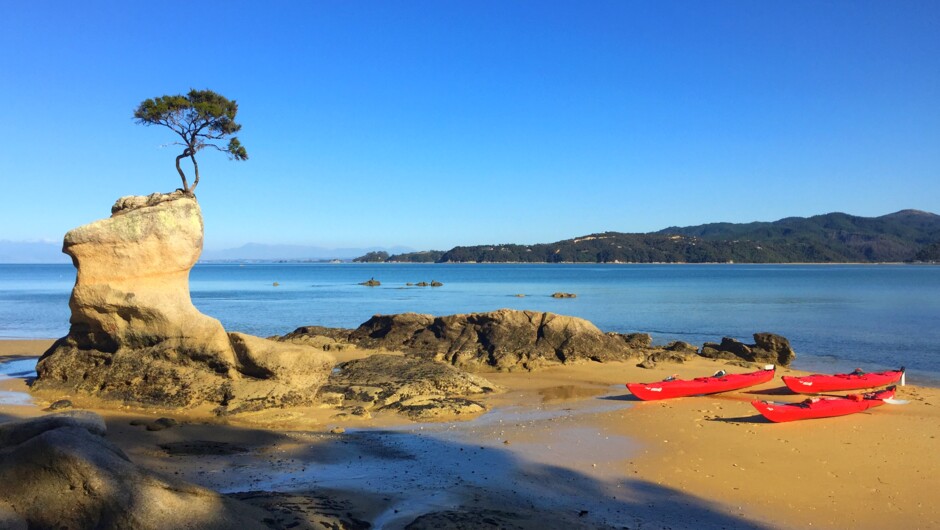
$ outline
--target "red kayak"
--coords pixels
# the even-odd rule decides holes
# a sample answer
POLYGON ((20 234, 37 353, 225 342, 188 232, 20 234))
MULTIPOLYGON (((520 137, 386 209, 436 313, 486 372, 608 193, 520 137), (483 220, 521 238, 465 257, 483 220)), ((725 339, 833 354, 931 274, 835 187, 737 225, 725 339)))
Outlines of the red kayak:
POLYGON ((861 395, 857 394, 840 397, 811 398, 799 403, 779 403, 756 400, 751 403, 765 418, 776 423, 807 419, 831 417, 857 413, 891 402, 900 404, 905 402, 893 400, 895 393, 895 387, 891 386, 884 390, 861 395))
POLYGON ((696 378, 691 380, 671 379, 653 383, 627 383, 626 386, 634 396, 642 400, 647 401, 724 392, 749 387, 772 380, 775 373, 775 368, 772 364, 765 369, 754 372, 742 374, 726 374, 722 371, 713 376, 696 378))
POLYGON ((815 374, 801 377, 785 376, 781 377, 784 383, 794 393, 812 394, 828 392, 864 389, 884 386, 900 381, 903 386, 904 367, 900 369, 874 373, 866 373, 858 369, 853 373, 828 375, 824 374, 815 374))

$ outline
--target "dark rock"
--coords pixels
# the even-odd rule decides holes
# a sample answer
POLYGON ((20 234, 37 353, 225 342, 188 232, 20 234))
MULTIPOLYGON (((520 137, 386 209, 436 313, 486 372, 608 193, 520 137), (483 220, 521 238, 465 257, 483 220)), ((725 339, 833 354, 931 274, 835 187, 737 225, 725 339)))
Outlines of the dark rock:
POLYGON ((208 403, 217 404, 216 413, 225 414, 312 404, 320 384, 325 380, 333 364, 332 356, 300 344, 290 344, 233 333, 229 339, 235 353, 237 369, 228 367, 223 373, 201 363, 188 362, 174 351, 158 347, 150 348, 121 349, 113 353, 96 350, 84 350, 62 338, 41 358, 37 366, 39 377, 32 387, 34 391, 60 391, 64 389, 97 396, 113 402, 130 403, 167 409, 189 408, 208 403))
POLYGON ((673 341, 666 345, 663 349, 667 351, 674 352, 683 353, 694 354, 698 353, 698 348, 691 344, 686 342, 680 341, 673 341))
POLYGON ((606 335, 621 339, 626 343, 628 347, 635 349, 645 349, 650 347, 652 343, 652 337, 646 333, 634 333, 624 334, 609 332, 606 335))
POLYGON ((372 287, 375 286, 380 286, 381 282, 372 278, 371 277, 369 281, 359 283, 359 285, 368 286, 372 287))
POLYGON ((662 351, 655 351, 649 354, 648 358, 655 362, 682 363, 694 356, 696 352, 660 350, 662 351))
POLYGON ((716 343, 704 343, 699 355, 703 357, 714 359, 722 359, 727 360, 738 359, 733 353, 719 350, 720 345, 716 343))
POLYGON ((336 341, 347 342, 349 335, 355 330, 344 328, 334 328, 319 326, 304 326, 296 329, 292 332, 283 336, 279 336, 271 337, 272 340, 276 340, 288 342, 294 342, 294 339, 301 339, 315 337, 325 337, 336 341))
POLYGON ((70 400, 66 399, 61 399, 52 403, 46 410, 52 411, 65 409, 72 408, 73 404, 70 400))
POLYGON ((741 342, 732 338, 724 337, 721 343, 717 349, 721 351, 731 353, 737 357, 748 359, 752 358, 752 354, 751 350, 748 346, 741 342))
POLYGON ((782 366, 789 366, 795 358, 796 355, 791 346, 788 339, 779 335, 767 332, 760 332, 753 335, 756 347, 753 347, 755 360, 757 362, 764 362, 776 364, 782 366))
POLYGON ((577 295, 573 293, 557 292, 556 292, 551 295, 554 298, 576 298, 577 295))
POLYGON ((428 282, 426 282, 422 281, 415 284, 417 286, 421 287, 425 287, 429 286, 428 282))
POLYGON ((349 407, 352 415, 365 416, 369 410, 392 410, 415 419, 426 420, 446 417, 474 415, 486 411, 482 405, 465 397, 486 394, 495 390, 495 385, 478 376, 466 373, 448 365, 424 359, 396 355, 378 354, 369 357, 340 364, 327 383, 321 389, 321 394, 342 395, 342 405, 349 407))
POLYGON ((441 282, 432 280, 430 283, 430 286, 433 287, 438 287, 443 286, 443 282, 442 284, 441 282))
POLYGON ((607 335, 584 319, 548 313, 504 309, 492 312, 435 317, 428 315, 409 313, 393 315, 377 315, 363 324, 349 336, 349 340, 363 348, 382 348, 399 351, 449 363, 470 370, 491 370, 534 369, 548 365, 588 361, 615 361, 639 357, 640 351, 631 347, 622 339, 607 335))
POLYGON ((728 337, 723 338, 721 344, 711 343, 704 343, 699 355, 707 358, 730 360, 742 360, 753 363, 766 363, 786 367, 794 360, 795 354, 786 338, 776 334, 763 332, 754 334, 755 344, 749 345, 728 337))
POLYGON ((649 369, 655 368, 656 364, 655 360, 654 360, 652 354, 644 360, 636 365, 638 367, 649 369))

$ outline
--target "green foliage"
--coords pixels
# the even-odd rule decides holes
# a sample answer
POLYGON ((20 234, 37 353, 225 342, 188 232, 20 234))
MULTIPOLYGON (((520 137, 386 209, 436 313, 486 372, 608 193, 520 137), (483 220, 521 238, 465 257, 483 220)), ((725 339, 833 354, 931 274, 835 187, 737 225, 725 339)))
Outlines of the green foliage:
POLYGON ((230 159, 239 161, 248 160, 247 150, 234 135, 225 147, 215 143, 238 132, 242 126, 235 121, 238 109, 238 103, 210 90, 191 90, 187 95, 165 95, 143 101, 134 112, 136 123, 148 126, 157 125, 167 127, 179 136, 182 141, 173 143, 184 147, 183 152, 176 157, 176 167, 183 183, 183 191, 193 193, 199 181, 199 169, 195 157, 196 153, 207 147, 211 147, 228 155, 230 159), (194 169, 194 180, 191 188, 180 165, 180 160, 187 157, 191 159, 194 169))
POLYGON ((384 262, 388 260, 389 256, 388 252, 384 251, 373 251, 369 252, 363 256, 353 259, 353 262, 369 262, 373 263, 380 262, 384 262))
POLYGON ((434 263, 439 261, 444 252, 445 251, 433 250, 428 251, 423 251, 393 255, 387 259, 388 262, 399 263, 407 262, 410 263, 434 263))

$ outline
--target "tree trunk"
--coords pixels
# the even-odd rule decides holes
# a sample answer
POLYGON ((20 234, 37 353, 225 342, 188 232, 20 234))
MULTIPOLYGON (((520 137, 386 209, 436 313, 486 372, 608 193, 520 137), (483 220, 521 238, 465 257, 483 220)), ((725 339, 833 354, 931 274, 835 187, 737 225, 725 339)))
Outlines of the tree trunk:
POLYGON ((190 189, 188 185, 188 182, 182 169, 181 170, 180 161, 182 159, 189 155, 189 150, 187 147, 184 152, 176 157, 176 167, 179 174, 182 180, 184 192, 190 192, 190 189))
POLYGON ((199 182, 199 170, 198 165, 195 158, 195 151, 191 150, 189 155, 193 164, 194 168, 194 181, 191 189, 187 190, 192 194, 194 194, 195 189, 199 182))

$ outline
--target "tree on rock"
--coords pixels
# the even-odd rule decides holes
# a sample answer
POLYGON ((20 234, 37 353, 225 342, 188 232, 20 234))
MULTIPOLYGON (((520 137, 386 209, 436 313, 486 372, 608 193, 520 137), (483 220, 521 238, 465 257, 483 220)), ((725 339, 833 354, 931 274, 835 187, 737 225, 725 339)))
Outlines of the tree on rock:
POLYGON ((184 192, 192 194, 199 182, 199 170, 195 155, 204 148, 211 147, 228 155, 231 160, 248 160, 246 149, 242 146, 237 137, 232 136, 225 147, 214 143, 234 134, 241 129, 241 125, 234 121, 239 107, 236 102, 210 90, 191 90, 187 95, 166 95, 143 101, 134 112, 136 123, 144 125, 163 125, 179 135, 183 142, 173 142, 183 147, 183 152, 176 157, 176 168, 182 180, 184 192), (179 161, 189 157, 194 167, 194 178, 191 188, 179 161))

